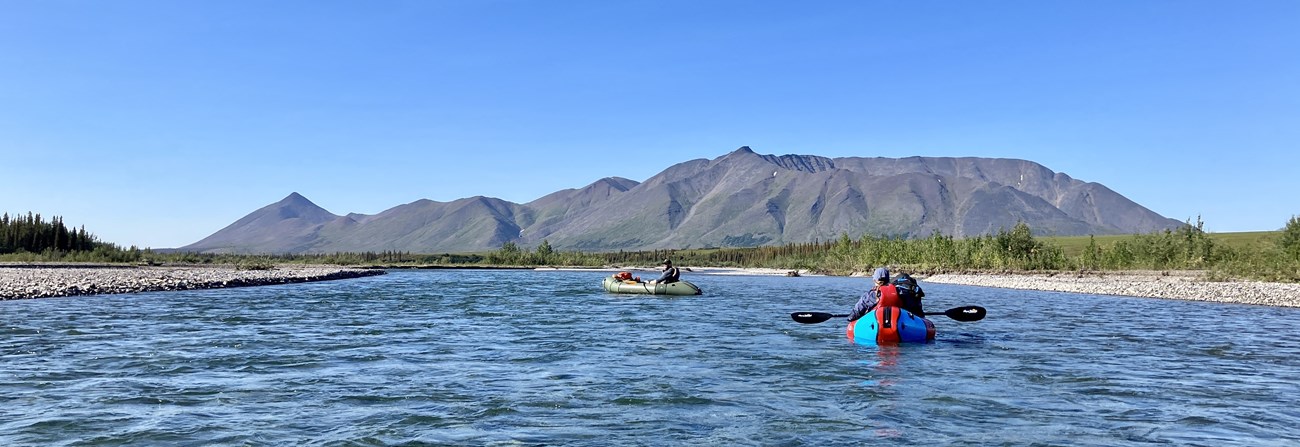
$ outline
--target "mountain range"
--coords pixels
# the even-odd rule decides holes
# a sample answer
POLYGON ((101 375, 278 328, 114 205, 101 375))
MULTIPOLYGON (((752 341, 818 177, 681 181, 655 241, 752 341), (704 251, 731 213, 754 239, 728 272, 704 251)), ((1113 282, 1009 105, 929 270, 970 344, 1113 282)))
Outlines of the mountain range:
POLYGON ((697 159, 678 163, 642 182, 616 177, 603 178, 582 188, 560 190, 523 204, 481 196, 441 202, 424 199, 393 207, 377 214, 334 215, 297 193, 255 211, 204 239, 176 250, 206 253, 318 253, 400 251, 415 253, 461 253, 497 250, 509 241, 527 249, 545 241, 557 250, 601 251, 755 246, 832 240, 841 236, 927 237, 935 232, 956 237, 992 234, 1025 222, 1037 236, 1135 234, 1179 227, 1183 222, 1161 216, 1098 183, 1080 181, 1027 160, 970 157, 832 158, 810 155, 763 155, 743 147, 715 159, 697 159))

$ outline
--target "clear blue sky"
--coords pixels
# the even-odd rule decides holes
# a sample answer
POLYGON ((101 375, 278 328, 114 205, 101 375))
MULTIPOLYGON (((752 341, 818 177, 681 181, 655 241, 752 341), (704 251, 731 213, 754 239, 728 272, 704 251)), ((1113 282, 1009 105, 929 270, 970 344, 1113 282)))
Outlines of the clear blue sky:
POLYGON ((721 156, 745 144, 761 154, 801 154, 834 157, 976 156, 1027 159, 1084 181, 1099 182, 1164 216, 1184 221, 1201 216, 1210 232, 1278 230, 1300 206, 1300 1, 1079 0, 1029 1, 432 1, 0 1, 0 211, 58 216, 117 245, 168 248, 192 243, 295 191, 335 214, 374 213, 420 199, 448 201, 480 194, 520 203, 612 175, 642 181, 680 161, 721 156))

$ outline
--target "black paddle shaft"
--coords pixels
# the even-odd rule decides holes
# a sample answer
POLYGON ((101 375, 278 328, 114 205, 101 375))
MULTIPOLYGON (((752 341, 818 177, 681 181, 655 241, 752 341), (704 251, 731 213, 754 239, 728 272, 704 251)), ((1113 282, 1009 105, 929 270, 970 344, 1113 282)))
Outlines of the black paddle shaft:
MULTIPOLYGON (((956 321, 968 322, 977 321, 983 319, 987 313, 986 309, 980 306, 963 306, 949 309, 941 313, 926 313, 925 316, 940 315, 944 315, 956 321)), ((791 317, 794 321, 805 324, 814 324, 824 322, 833 318, 847 318, 848 314, 835 314, 824 312, 792 312, 791 317)))

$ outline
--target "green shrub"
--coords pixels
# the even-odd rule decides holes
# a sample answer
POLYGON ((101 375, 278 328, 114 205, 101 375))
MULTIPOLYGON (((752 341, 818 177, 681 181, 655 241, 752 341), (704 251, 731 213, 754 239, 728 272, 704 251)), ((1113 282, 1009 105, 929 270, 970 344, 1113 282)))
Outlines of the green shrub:
POLYGON ((1278 243, 1284 253, 1294 262, 1300 262, 1300 217, 1292 216, 1282 231, 1282 235, 1278 243))
POLYGON ((251 258, 247 259, 244 259, 238 262, 235 266, 236 270, 271 270, 275 268, 275 263, 268 259, 256 259, 251 258))

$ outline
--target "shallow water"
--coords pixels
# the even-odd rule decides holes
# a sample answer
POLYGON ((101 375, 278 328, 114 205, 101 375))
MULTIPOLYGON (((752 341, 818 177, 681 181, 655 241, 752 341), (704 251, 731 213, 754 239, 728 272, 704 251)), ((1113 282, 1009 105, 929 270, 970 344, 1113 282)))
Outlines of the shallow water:
POLYGON ((963 324, 937 315, 935 343, 881 348, 850 345, 840 319, 807 326, 788 317, 794 310, 846 313, 868 281, 862 278, 683 275, 705 290, 703 296, 675 297, 607 294, 600 289, 603 273, 462 270, 398 271, 379 277, 281 286, 25 300, 0 302, 0 445, 820 445, 1203 445, 1280 446, 1300 443, 1300 381, 1300 309, 923 284, 929 311, 974 304, 989 308, 986 320, 963 324))

